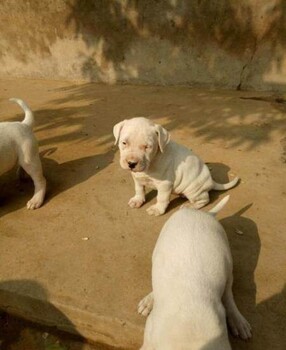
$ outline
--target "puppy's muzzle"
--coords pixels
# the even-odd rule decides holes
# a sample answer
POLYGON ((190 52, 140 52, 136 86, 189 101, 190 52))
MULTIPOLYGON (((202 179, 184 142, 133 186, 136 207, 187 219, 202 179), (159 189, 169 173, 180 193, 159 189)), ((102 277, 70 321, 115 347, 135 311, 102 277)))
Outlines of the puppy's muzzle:
POLYGON ((137 166, 138 162, 136 162, 128 161, 128 166, 131 170, 135 168, 137 166))

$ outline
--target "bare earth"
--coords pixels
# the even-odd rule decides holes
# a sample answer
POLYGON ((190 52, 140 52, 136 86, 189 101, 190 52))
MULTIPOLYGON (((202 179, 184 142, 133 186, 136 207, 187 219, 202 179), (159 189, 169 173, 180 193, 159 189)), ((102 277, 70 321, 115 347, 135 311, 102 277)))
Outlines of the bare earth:
MULTIPOLYGON (((90 339, 97 343, 97 350, 103 344, 124 349, 137 349, 141 345, 145 320, 136 314, 137 303, 151 289, 150 272, 152 251, 161 228, 168 217, 183 203, 184 199, 174 197, 168 212, 160 217, 149 217, 145 210, 155 199, 154 191, 149 193, 147 203, 140 209, 131 209, 126 205, 133 192, 133 183, 129 173, 119 168, 117 151, 113 146, 112 126, 120 120, 137 116, 149 117, 167 128, 171 133, 173 139, 191 148, 208 162, 216 182, 224 182, 236 175, 241 176, 241 183, 234 189, 230 190, 231 200, 219 216, 229 238, 234 259, 234 291, 238 305, 253 327, 253 339, 247 343, 230 337, 234 349, 269 350, 284 350, 286 342, 286 218, 286 166, 285 162, 286 106, 284 99, 272 93, 248 92, 209 91, 182 87, 113 86, 32 80, 1 80, 0 120, 21 120, 23 115, 19 108, 7 100, 11 97, 23 98, 35 112, 36 123, 35 132, 39 142, 43 165, 49 188, 44 206, 37 211, 26 211, 25 204, 32 194, 33 187, 30 181, 19 183, 15 170, 0 178, 0 308, 10 313, 90 339)), ((5 349, 25 349, 17 346, 20 332, 5 349)), ((212 206, 224 193, 212 193, 212 206)), ((73 349, 85 349, 82 344, 73 349)), ((6 335, 1 334, 3 343, 6 335)), ((51 346, 45 349, 58 349, 51 346)))

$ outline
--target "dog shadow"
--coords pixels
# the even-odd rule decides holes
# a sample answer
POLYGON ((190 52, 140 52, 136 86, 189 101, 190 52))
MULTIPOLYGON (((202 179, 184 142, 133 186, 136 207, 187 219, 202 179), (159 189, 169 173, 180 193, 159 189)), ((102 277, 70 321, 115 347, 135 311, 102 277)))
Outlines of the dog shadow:
POLYGON ((232 216, 226 218, 220 221, 225 229, 229 240, 234 263, 234 284, 233 286, 234 296, 239 308, 251 324, 253 331, 253 336, 251 340, 242 344, 242 341, 234 337, 230 337, 233 350, 238 350, 242 348, 252 350, 266 349, 281 350, 285 348, 286 340, 286 334, 285 330, 286 320, 286 284, 281 292, 256 305, 256 287, 254 274, 260 254, 261 244, 258 232, 257 226, 253 220, 243 217, 243 213, 251 206, 247 206, 232 216))
POLYGON ((59 163, 45 154, 42 160, 44 170, 47 181, 47 193, 45 202, 49 202, 54 197, 77 185, 86 181, 97 174, 113 162, 115 152, 111 149, 104 153, 81 158, 62 163, 59 163))
MULTIPOLYGON (((257 227, 254 221, 243 216, 243 213, 252 205, 248 205, 233 215, 229 217, 222 219, 221 222, 226 231, 230 245, 234 266, 234 278, 233 291, 236 302, 241 312, 251 324, 252 328, 252 339, 246 342, 230 335, 230 341, 233 350, 238 350, 242 349, 251 350, 269 349, 276 350, 281 350, 285 349, 286 339, 285 324, 286 326, 286 283, 282 291, 260 303, 256 304, 256 294, 255 271, 259 257, 261 245, 257 227)), ((205 346, 202 350, 212 350, 217 344, 217 339, 213 339, 210 343, 205 346)))
MULTIPOLYGON (((214 163, 210 162, 212 163, 206 163, 209 169, 210 169, 211 175, 214 181, 218 183, 223 184, 227 183, 231 181, 229 178, 228 174, 231 169, 230 168, 230 167, 222 163, 214 163)), ((227 191, 221 191, 213 190, 209 192, 210 197, 210 201, 209 204, 213 203, 214 202, 220 197, 222 193, 225 193, 229 191, 225 190, 227 191)), ((238 183, 235 187, 239 185, 239 181, 238 183)))
POLYGON ((284 350, 286 342, 286 285, 285 283, 281 292, 274 295, 260 303, 256 307, 256 313, 255 317, 256 323, 256 330, 257 336, 255 340, 258 346, 256 346, 257 349, 261 349, 284 350))
MULTIPOLYGON (((114 151, 110 150, 104 153, 77 159, 62 163, 58 162, 50 156, 56 151, 56 147, 40 152, 44 175, 47 181, 47 192, 43 206, 56 196, 61 193, 87 180, 98 173, 114 161, 114 151)), ((34 185, 30 177, 26 176, 23 182, 19 180, 16 169, 13 170, 2 176, 0 180, 1 197, 0 208, 0 216, 3 216, 26 206, 26 202, 31 198, 34 190, 34 185)))
MULTIPOLYGON (((230 246, 233 259, 233 275, 234 279, 233 288, 233 292, 236 303, 240 311, 249 322, 251 324, 253 332, 253 338, 247 342, 233 336, 229 333, 229 339, 233 350, 246 349, 260 349, 255 343, 255 334, 258 334, 256 318, 256 287, 254 275, 260 252, 261 243, 258 232, 257 226, 253 220, 242 216, 244 212, 248 210, 252 204, 250 204, 233 215, 220 220, 226 232, 230 246)), ((204 346, 202 350, 210 350, 219 347, 220 338, 216 338, 211 340, 208 344, 204 346)), ((268 349, 265 345, 263 348, 268 349)), ((222 182, 225 179, 221 178, 222 182)))
MULTIPOLYGON (((256 287, 254 274, 257 264, 260 252, 261 244, 256 223, 252 220, 243 216, 243 213, 249 209, 252 204, 250 204, 233 215, 223 219, 220 221, 226 231, 233 259, 233 275, 234 279, 233 288, 234 297, 240 311, 250 323, 254 333, 254 337, 257 332, 255 319, 256 307, 256 287)), ((253 339, 242 344, 242 340, 230 336, 231 345, 233 349, 241 349, 242 345, 245 348, 253 343, 253 339)))

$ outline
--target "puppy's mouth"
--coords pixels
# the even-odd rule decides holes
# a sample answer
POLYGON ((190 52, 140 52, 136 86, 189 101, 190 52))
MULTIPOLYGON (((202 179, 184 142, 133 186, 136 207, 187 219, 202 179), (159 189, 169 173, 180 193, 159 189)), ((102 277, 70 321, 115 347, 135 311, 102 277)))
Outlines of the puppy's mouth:
POLYGON ((127 161, 127 166, 130 171, 135 173, 138 172, 142 172, 147 169, 147 167, 145 163, 144 162, 135 164, 128 164, 128 163, 127 161))
POLYGON ((148 165, 148 161, 144 160, 139 160, 131 158, 132 159, 121 158, 120 163, 121 167, 124 169, 134 173, 138 172, 142 172, 146 170, 147 170, 149 163, 148 165))
POLYGON ((128 169, 132 172, 141 172, 145 170, 145 167, 139 167, 141 168, 136 169, 138 168, 130 169, 128 169))

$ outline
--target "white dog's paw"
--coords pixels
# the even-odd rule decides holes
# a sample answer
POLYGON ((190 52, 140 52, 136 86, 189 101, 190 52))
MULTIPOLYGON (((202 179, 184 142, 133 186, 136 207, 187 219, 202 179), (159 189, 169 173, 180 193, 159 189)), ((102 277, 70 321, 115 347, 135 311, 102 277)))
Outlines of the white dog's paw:
POLYGON ((142 315, 143 316, 147 317, 149 315, 153 308, 153 293, 151 292, 139 302, 138 307, 138 313, 142 315))
POLYGON ((238 336, 244 340, 250 339, 252 335, 251 332, 251 327, 249 323, 241 314, 236 314, 238 315, 228 315, 228 323, 232 333, 234 336, 238 336))
POLYGON ((27 209, 28 209, 32 210, 37 209, 42 205, 43 201, 43 196, 40 196, 34 195, 31 200, 30 199, 27 203, 27 209))
POLYGON ((132 197, 129 201, 128 204, 131 208, 140 208, 143 204, 145 201, 145 199, 141 197, 137 196, 132 197))
POLYGON ((161 215, 165 213, 165 207, 163 207, 157 204, 151 206, 146 210, 149 215, 157 216, 161 215))

